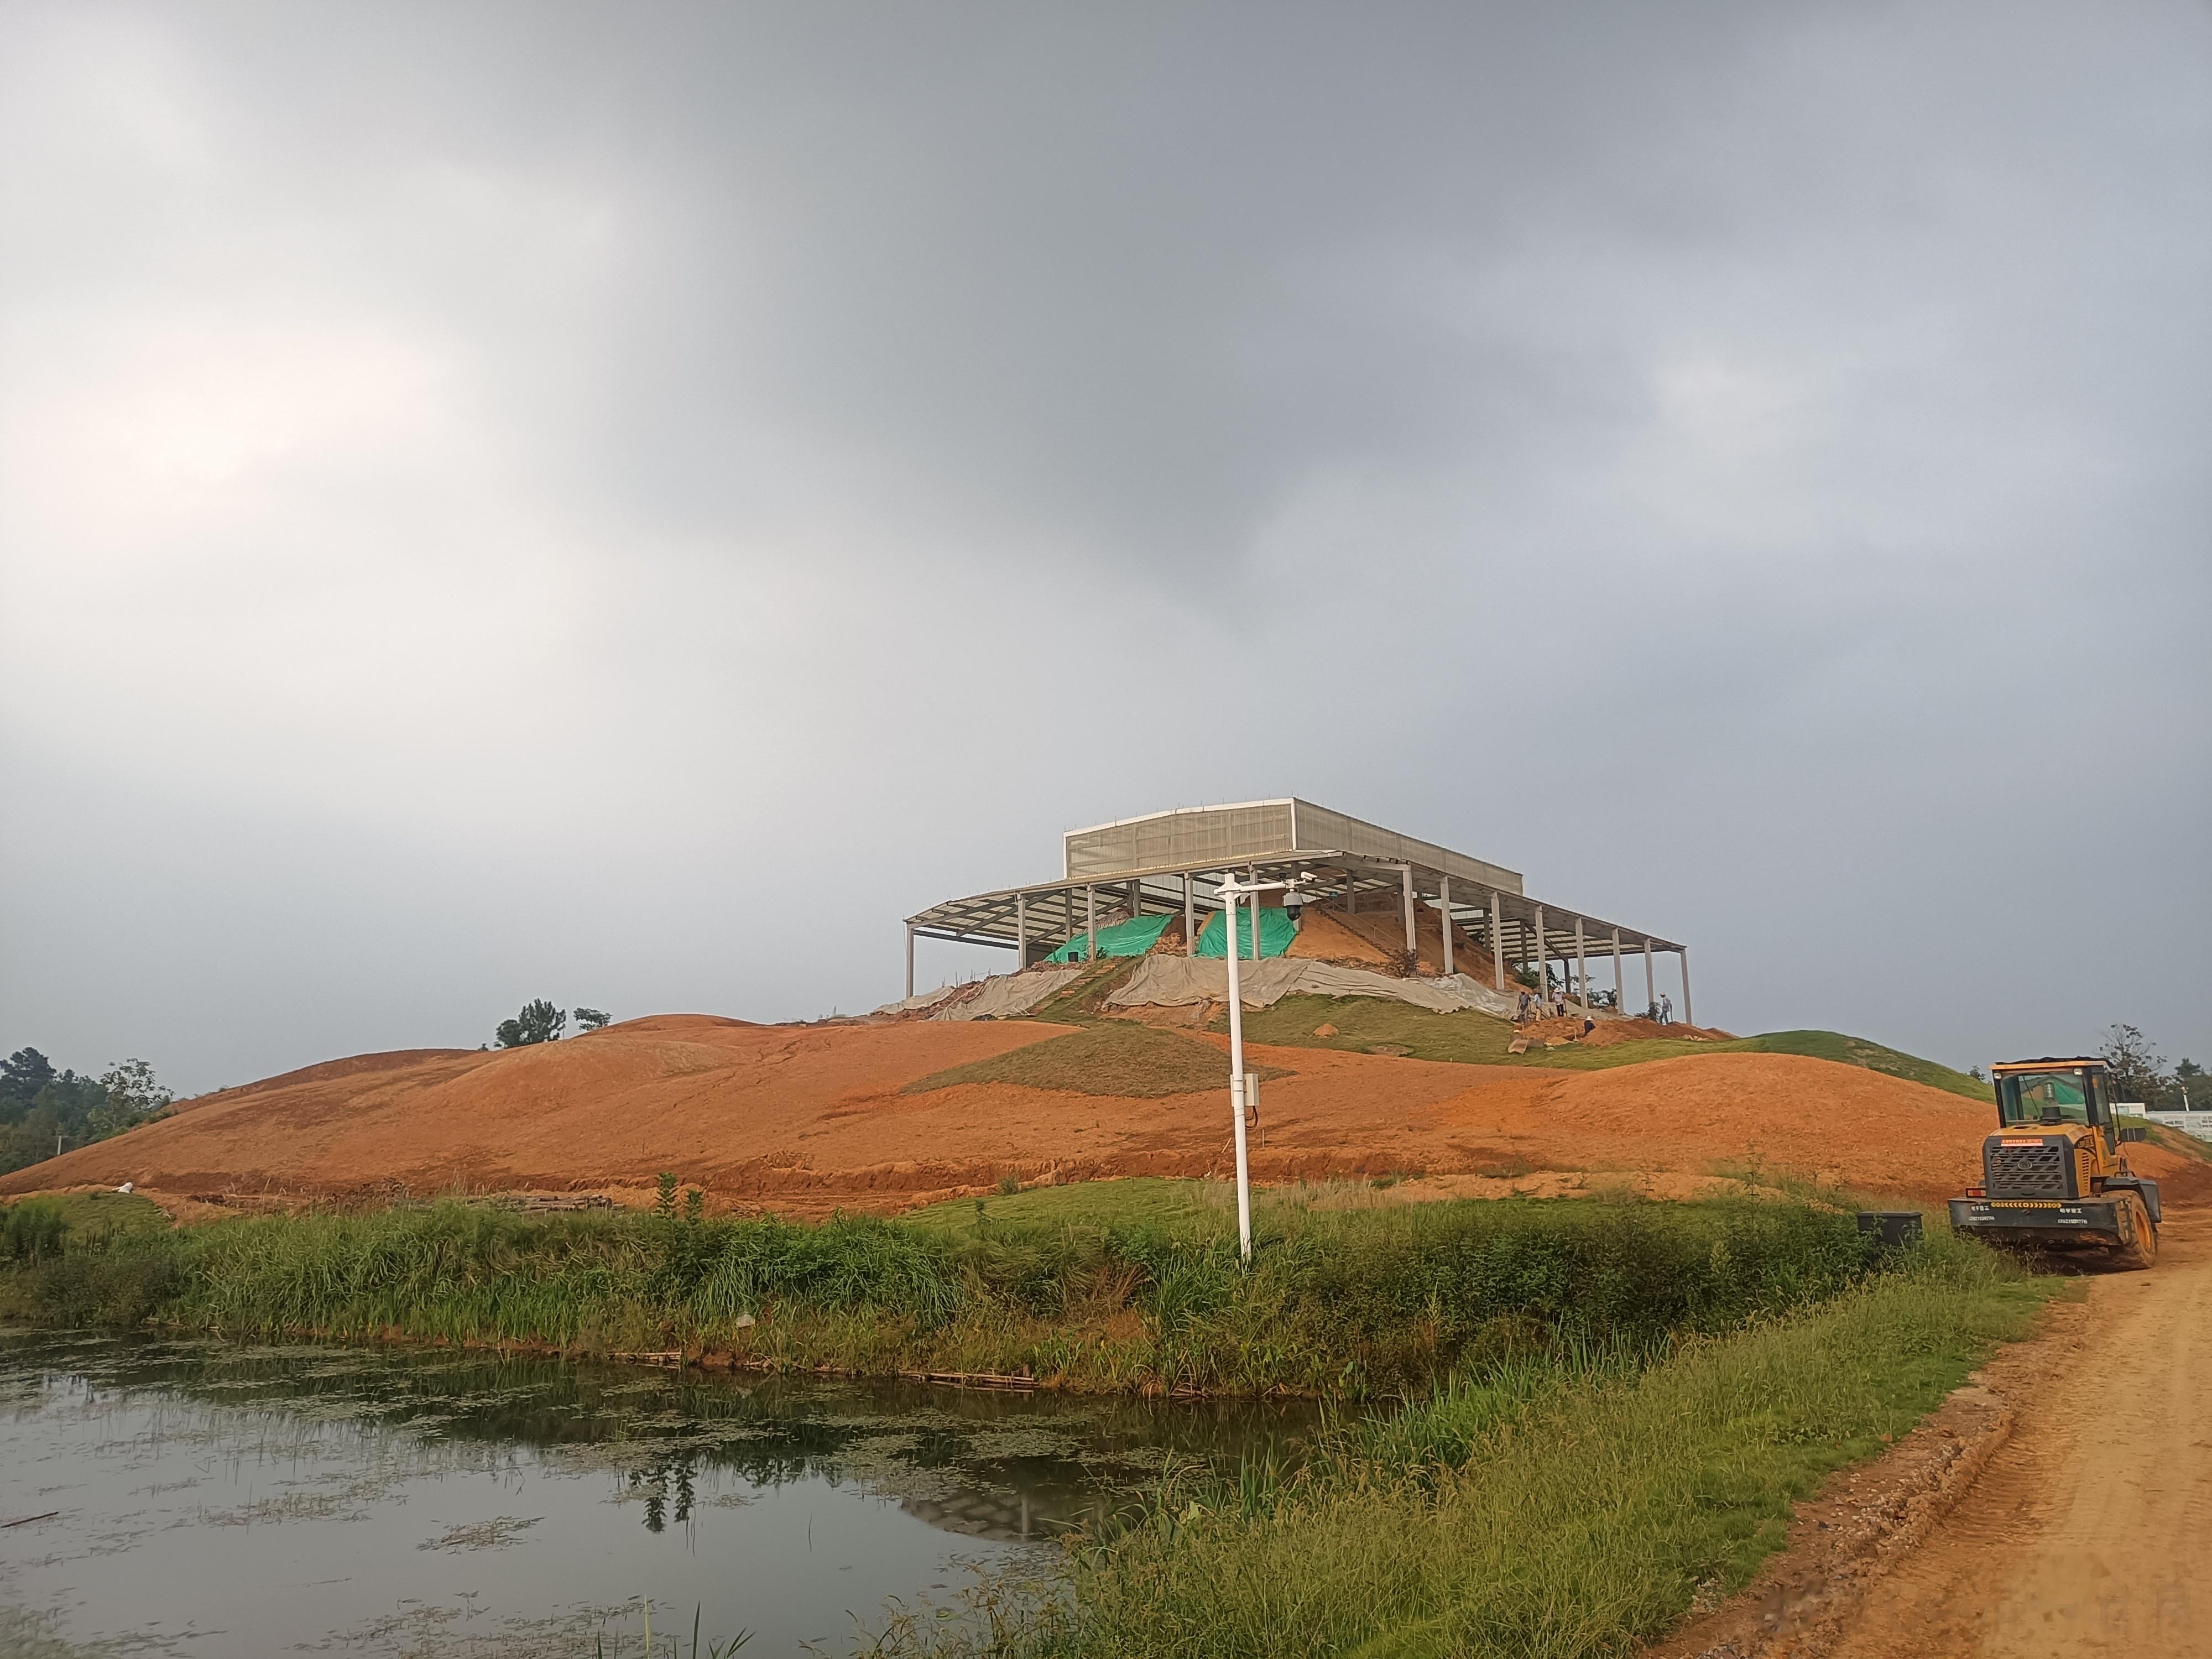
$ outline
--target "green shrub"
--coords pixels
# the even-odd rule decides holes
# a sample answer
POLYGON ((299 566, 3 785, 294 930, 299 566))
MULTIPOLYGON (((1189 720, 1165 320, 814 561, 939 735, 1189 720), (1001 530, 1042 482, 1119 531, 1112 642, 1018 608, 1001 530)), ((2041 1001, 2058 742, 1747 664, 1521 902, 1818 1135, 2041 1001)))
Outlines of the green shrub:
POLYGON ((33 1197, 0 1207, 0 1263, 34 1264, 61 1255, 70 1228, 60 1201, 51 1198, 33 1197))

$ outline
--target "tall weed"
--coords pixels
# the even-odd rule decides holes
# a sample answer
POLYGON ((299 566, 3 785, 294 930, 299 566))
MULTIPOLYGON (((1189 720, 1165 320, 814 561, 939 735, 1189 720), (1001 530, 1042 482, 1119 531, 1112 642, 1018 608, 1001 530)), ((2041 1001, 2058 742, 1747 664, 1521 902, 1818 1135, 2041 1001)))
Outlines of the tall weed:
POLYGON ((34 1265, 62 1255, 70 1228, 61 1203, 51 1198, 33 1197, 0 1207, 0 1263, 34 1265))

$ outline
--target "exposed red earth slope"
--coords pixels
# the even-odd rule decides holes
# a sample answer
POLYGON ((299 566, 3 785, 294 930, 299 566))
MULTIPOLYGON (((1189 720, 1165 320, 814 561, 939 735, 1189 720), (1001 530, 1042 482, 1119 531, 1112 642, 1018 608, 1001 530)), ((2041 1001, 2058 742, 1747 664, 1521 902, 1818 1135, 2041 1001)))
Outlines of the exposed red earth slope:
MULTIPOLYGON (((1230 1165, 1225 1091, 1139 1100, 990 1083, 902 1094, 906 1083, 1062 1034, 1070 1028, 1031 1021, 763 1026, 706 1015, 642 1018, 558 1043, 503 1051, 417 1051, 337 1060, 196 1101, 167 1120, 0 1179, 0 1194, 128 1181, 156 1194, 255 1194, 335 1197, 484 1190, 647 1192, 662 1169, 708 1188, 715 1200, 815 1214, 838 1205, 884 1210, 993 1184, 1008 1172, 1027 1179, 1224 1173, 1230 1165)), ((1972 1173, 1990 1115, 1975 1102, 1856 1067, 1784 1054, 1700 1054, 1589 1073, 1462 1065, 1316 1049, 1255 1048, 1255 1060, 1291 1073, 1265 1086, 1265 1141, 1253 1154, 1260 1180, 1416 1170, 1438 1175, 1538 1170, 1704 1173, 1749 1163, 1919 1199, 1942 1198, 1972 1173)), ((2203 1164, 2153 1148, 2135 1148, 2137 1163, 2180 1200, 2212 1187, 2203 1164)))

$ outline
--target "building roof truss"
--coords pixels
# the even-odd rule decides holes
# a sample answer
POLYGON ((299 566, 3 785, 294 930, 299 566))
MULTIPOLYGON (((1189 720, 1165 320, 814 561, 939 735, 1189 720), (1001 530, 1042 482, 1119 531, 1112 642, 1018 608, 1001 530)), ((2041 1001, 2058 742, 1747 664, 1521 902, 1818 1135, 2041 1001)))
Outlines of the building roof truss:
MULTIPOLYGON (((1320 850, 1286 858, 1146 870, 1097 880, 1060 880, 948 900, 906 919, 914 936, 1014 949, 1018 915, 1030 944, 1060 942, 1072 911, 1075 932, 1082 932, 1090 916, 1085 894, 1094 890, 1101 903, 1126 907, 1133 883, 1138 891, 1138 914, 1181 913, 1185 876, 1192 878, 1194 908, 1208 915, 1221 906, 1208 887, 1231 872, 1266 880, 1298 879, 1301 891, 1312 899, 1341 898, 1346 892, 1400 896, 1410 869, 1416 899, 1434 902, 1440 897, 1443 872, 1418 864, 1406 865, 1339 851, 1320 850)), ((1450 891, 1450 914, 1480 948, 1489 947, 1489 908, 1494 902, 1510 960, 1534 958, 1537 915, 1542 914, 1545 954, 1553 960, 1575 955, 1575 923, 1580 920, 1586 955, 1610 954, 1617 935, 1622 951, 1681 951, 1679 943, 1520 894, 1468 888, 1462 881, 1450 891)))

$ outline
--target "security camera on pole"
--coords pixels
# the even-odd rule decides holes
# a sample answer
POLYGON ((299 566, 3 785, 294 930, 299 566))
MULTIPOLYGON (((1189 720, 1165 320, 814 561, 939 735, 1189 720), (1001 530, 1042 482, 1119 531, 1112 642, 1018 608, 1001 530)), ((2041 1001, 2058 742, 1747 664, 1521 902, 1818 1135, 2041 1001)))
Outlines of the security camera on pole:
POLYGON ((1227 996, 1230 1026, 1232 1110, 1240 1258, 1249 1266, 1252 1256, 1247 1116, 1254 1103, 1257 1078, 1248 1078, 1244 1071, 1241 1009, 1240 946, 1238 941, 1237 914, 1240 899, 1251 898, 1251 946, 1255 960, 1260 954, 1259 895, 1267 891, 1294 891, 1297 883, 1249 881, 1239 883, 1233 874, 1222 880, 1218 890, 1223 904, 1226 927, 1227 996))

